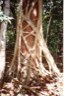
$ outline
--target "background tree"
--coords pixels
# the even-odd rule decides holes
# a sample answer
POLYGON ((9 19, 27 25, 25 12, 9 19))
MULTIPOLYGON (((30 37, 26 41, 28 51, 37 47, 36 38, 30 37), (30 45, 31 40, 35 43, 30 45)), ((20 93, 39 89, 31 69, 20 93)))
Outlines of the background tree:
MULTIPOLYGON (((5 34, 6 34, 6 29, 7 29, 7 22, 4 22, 5 20, 9 20, 7 19, 9 15, 9 9, 10 9, 10 0, 6 0, 4 1, 4 7, 3 7, 3 11, 1 11, 1 9, 0 9, 0 12, 1 14, 0 15, 2 15, 2 16, 0 17, 1 23, 0 23, 0 89, 2 85, 2 82, 3 82, 4 69, 5 70, 5 34), (4 11, 4 15, 6 15, 6 16, 3 16, 3 11, 4 11)), ((1 7, 0 7, 1 8, 1 7)))

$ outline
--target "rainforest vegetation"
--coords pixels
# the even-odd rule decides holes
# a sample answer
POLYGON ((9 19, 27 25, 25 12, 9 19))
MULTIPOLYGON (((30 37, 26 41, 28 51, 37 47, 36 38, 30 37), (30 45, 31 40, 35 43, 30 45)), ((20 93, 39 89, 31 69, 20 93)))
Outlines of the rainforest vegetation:
POLYGON ((0 0, 0 96, 63 96, 63 0, 0 0))

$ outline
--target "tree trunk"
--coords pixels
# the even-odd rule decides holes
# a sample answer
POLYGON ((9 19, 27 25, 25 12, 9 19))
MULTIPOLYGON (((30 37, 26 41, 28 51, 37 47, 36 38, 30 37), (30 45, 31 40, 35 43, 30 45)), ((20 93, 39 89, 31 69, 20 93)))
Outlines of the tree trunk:
MULTIPOLYGON (((5 46, 6 48, 5 44, 6 42, 5 41, 5 37, 7 26, 7 22, 2 22, 0 26, 0 89, 2 87, 3 79, 4 72, 5 68, 5 46)), ((4 11, 6 16, 9 16, 10 2, 10 0, 5 0, 4 3, 3 11, 4 11)))
POLYGON ((43 5, 42 0, 20 0, 19 7, 19 9, 17 21, 17 28, 16 41, 14 55, 13 59, 11 63, 11 66, 8 72, 9 72, 13 73, 14 77, 17 77, 21 82, 23 79, 27 79, 26 80, 25 82, 27 86, 29 84, 29 80, 31 76, 37 75, 37 74, 42 76, 42 77, 47 75, 48 74, 52 74, 52 72, 60 73, 59 72, 59 70, 57 68, 53 58, 50 53, 44 40, 42 30, 42 3, 43 5), (49 66, 49 71, 47 71, 42 63, 42 50, 44 54, 44 55, 49 66), (14 68, 15 66, 15 69, 14 68), (14 72, 15 71, 15 74, 14 72))

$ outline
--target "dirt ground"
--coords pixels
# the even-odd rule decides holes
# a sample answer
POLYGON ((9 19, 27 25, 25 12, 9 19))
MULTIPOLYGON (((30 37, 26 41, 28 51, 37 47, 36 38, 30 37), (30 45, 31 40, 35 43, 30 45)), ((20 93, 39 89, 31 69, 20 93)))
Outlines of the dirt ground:
MULTIPOLYGON (((17 80, 18 79, 11 77, 13 76, 5 76, 4 79, 4 84, 2 90, 0 90, 0 96, 63 96, 63 75, 57 76, 57 74, 53 74, 53 76, 52 77, 48 75, 48 76, 45 77, 47 78, 43 78, 40 76, 37 77, 39 78, 30 78, 30 84, 28 86, 21 84, 21 82, 17 80)), ((12 59, 13 55, 13 51, 7 50, 6 53, 6 70, 11 66, 9 65, 12 59)), ((55 61, 56 61, 56 63, 62 75, 63 71, 62 56, 58 55, 58 56, 55 61)), ((47 66, 45 58, 43 57, 42 61, 43 61, 45 67, 47 68, 47 66)))

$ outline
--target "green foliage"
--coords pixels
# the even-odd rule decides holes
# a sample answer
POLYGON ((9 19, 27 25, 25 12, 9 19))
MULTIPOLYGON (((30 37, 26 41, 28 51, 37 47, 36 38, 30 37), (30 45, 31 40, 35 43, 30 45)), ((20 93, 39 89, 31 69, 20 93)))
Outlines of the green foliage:
POLYGON ((9 17, 4 14, 4 11, 1 10, 1 5, 0 8, 0 22, 4 21, 7 22, 8 21, 11 25, 11 21, 10 20, 14 18, 10 17, 9 17))
POLYGON ((7 19, 4 14, 4 13, 1 9, 1 5, 0 8, 0 22, 5 21, 7 21, 7 19))
POLYGON ((48 39, 47 46, 48 44, 48 47, 53 54, 56 55, 57 49, 59 46, 59 44, 60 46, 63 38, 63 19, 62 21, 63 17, 62 18, 63 14, 63 8, 62 3, 63 5, 62 1, 63 2, 62 0, 54 0, 51 2, 45 2, 44 5, 45 6, 43 12, 42 18, 43 22, 43 31, 45 40, 46 42, 46 35, 47 35, 48 39), (52 16, 52 19, 49 32, 48 35, 47 34, 47 29, 48 23, 49 25, 50 16, 52 16))
POLYGON ((6 48, 9 49, 13 49, 15 44, 15 36, 13 30, 13 26, 11 24, 11 29, 9 28, 6 33, 6 48))
POLYGON ((50 35, 48 37, 48 45, 51 52, 56 53, 57 46, 61 43, 61 40, 63 35, 62 30, 63 30, 62 26, 62 22, 61 24, 62 20, 61 22, 56 21, 58 20, 53 20, 52 23, 50 31, 50 35))

